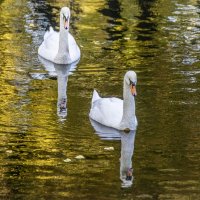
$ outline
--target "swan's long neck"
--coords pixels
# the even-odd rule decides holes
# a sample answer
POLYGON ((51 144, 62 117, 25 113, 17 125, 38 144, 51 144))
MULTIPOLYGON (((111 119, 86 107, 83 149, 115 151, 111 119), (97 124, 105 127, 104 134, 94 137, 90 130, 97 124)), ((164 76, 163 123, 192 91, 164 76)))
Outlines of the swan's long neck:
POLYGON ((58 64, 65 64, 70 63, 69 45, 69 39, 68 37, 69 29, 66 30, 64 27, 62 16, 62 14, 60 14, 60 25, 59 42, 59 47, 58 52, 55 58, 55 62, 58 64))
POLYGON ((124 80, 123 97, 123 114, 122 119, 120 125, 121 130, 127 129, 134 130, 136 129, 135 116, 135 99, 131 93, 129 84, 128 86, 125 80, 124 80))

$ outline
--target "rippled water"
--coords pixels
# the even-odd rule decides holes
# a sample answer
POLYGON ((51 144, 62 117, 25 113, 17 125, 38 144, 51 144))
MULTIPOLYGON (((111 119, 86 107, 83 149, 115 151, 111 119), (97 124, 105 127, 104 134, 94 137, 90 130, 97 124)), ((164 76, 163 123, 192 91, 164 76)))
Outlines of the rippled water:
POLYGON ((200 199, 200 117, 199 99, 200 95, 200 71, 199 67, 200 33, 200 1, 170 0, 96 0, 56 1, 0 0, 0 130, 0 199, 86 199, 110 200, 153 199, 165 200, 178 199, 200 199), (139 124, 135 139, 126 140, 134 142, 135 148, 133 158, 130 151, 129 157, 133 162, 133 183, 131 187, 124 189, 120 178, 120 157, 123 146, 120 141, 120 134, 106 138, 94 130, 88 116, 93 88, 97 89, 102 96, 111 96, 122 97, 122 84, 124 73, 129 69, 136 70, 138 77, 136 107, 139 124), (42 41, 45 30, 50 25, 58 30, 60 7, 67 5, 72 9, 71 31, 80 47, 82 55, 80 62, 73 68, 72 72, 55 66, 45 67, 44 63, 39 60, 37 50, 42 41), (58 84, 62 91, 67 90, 66 116, 59 113, 59 99, 58 84), (76 159, 77 155, 82 155, 85 159, 76 159))

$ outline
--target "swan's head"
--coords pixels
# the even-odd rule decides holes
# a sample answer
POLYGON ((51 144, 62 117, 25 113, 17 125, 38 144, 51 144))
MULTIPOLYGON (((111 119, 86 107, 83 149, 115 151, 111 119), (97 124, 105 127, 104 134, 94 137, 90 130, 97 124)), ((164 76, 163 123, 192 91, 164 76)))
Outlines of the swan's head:
POLYGON ((62 23, 64 27, 64 29, 68 30, 69 28, 70 13, 70 9, 68 7, 64 7, 61 9, 60 16, 61 14, 61 19, 63 23, 62 23))
POLYGON ((128 71, 125 75, 124 79, 126 84, 129 86, 130 86, 130 90, 133 96, 136 96, 137 94, 136 90, 137 76, 135 72, 133 71, 128 71))

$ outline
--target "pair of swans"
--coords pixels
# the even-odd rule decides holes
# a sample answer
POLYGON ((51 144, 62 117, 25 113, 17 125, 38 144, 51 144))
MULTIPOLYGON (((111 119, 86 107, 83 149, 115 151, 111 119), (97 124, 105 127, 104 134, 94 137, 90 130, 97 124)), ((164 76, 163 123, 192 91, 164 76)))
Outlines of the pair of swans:
MULTIPOLYGON (((124 75, 123 92, 123 100, 114 97, 110 98, 101 98, 95 89, 93 93, 92 103, 89 115, 93 126, 95 130, 105 137, 113 137, 121 139, 120 178, 125 186, 128 186, 132 184, 132 158, 134 146, 135 134, 137 126, 137 119, 135 113, 135 103, 136 89, 137 77, 135 71, 129 71, 124 75)), ((74 38, 69 32, 70 9, 66 7, 62 7, 60 14, 60 32, 55 32, 52 28, 44 34, 44 40, 38 50, 38 54, 49 62, 48 66, 54 65, 57 72, 58 80, 58 101, 57 106, 58 112, 61 116, 66 115, 66 104, 67 98, 66 94, 69 69, 77 64, 77 62, 80 58, 80 50, 74 38), (49 61, 53 62, 51 65, 49 61)))
MULTIPOLYGON (((129 71, 125 74, 124 81, 123 96, 123 100, 116 98, 101 98, 98 93, 94 89, 92 100, 92 104, 89 115, 91 119, 92 119, 103 125, 119 130, 123 130, 126 132, 130 132, 130 130, 136 130, 137 124, 137 120, 135 114, 135 105, 136 87, 137 77, 135 71, 129 71)), ((40 46, 38 50, 38 54, 45 59, 50 61, 56 64, 70 64, 80 59, 80 50, 74 38, 69 32, 70 11, 68 7, 63 7, 60 12, 60 32, 56 32, 51 27, 50 30, 46 32, 44 36, 44 40, 40 46)))

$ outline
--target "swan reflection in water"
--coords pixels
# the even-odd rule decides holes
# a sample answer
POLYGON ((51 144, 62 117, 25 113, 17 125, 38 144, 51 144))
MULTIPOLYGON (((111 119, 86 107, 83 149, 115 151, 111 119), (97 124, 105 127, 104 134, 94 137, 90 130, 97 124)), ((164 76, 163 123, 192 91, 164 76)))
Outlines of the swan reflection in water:
POLYGON ((79 60, 70 64, 62 65, 53 63, 39 56, 38 57, 39 59, 43 65, 44 65, 45 69, 48 73, 45 78, 50 78, 52 79, 57 78, 58 88, 57 108, 57 115, 62 118, 65 118, 67 115, 67 90, 68 76, 72 74, 72 72, 76 69, 77 63, 78 65, 79 60))
POLYGON ((125 131, 120 131, 113 128, 107 127, 91 119, 90 120, 90 121, 92 125, 96 132, 95 132, 101 139, 106 140, 121 140, 121 147, 120 166, 120 178, 122 182, 121 187, 126 188, 131 187, 133 183, 133 175, 132 158, 134 150, 134 146, 136 131, 131 131, 128 133, 123 132, 125 131))

